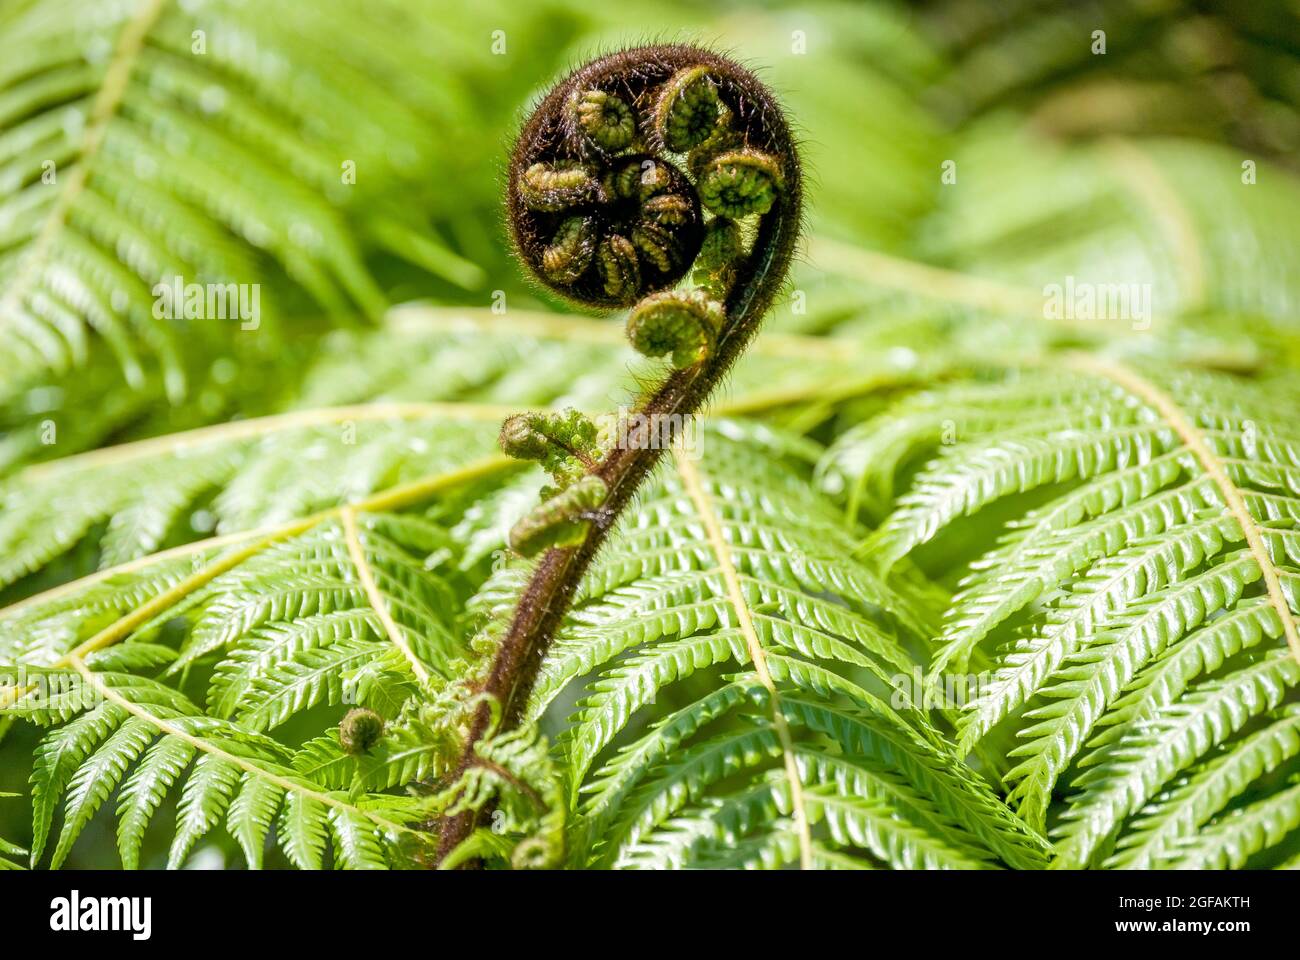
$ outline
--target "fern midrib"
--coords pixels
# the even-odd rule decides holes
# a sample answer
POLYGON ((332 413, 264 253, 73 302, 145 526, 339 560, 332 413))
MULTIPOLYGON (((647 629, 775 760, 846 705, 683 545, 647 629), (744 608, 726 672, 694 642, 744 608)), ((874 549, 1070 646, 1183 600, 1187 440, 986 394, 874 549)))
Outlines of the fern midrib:
POLYGON ((1160 230, 1171 247, 1186 300, 1182 305, 1182 310, 1194 310, 1203 306, 1206 300, 1206 273, 1201 242, 1190 214, 1152 157, 1135 143, 1113 137, 1104 144, 1103 153, 1132 194, 1145 204, 1155 219, 1160 230))
POLYGON ((429 671, 412 650, 400 628, 393 619, 388 604, 379 589, 370 566, 366 559, 356 520, 356 508, 349 506, 340 511, 346 545, 366 595, 381 623, 390 641, 410 664, 415 675, 423 683, 429 680, 429 671))
MULTIPOLYGON (((385 318, 385 327, 399 332, 424 333, 431 331, 464 332, 468 330, 498 336, 507 333, 570 342, 604 344, 627 347, 627 335, 621 324, 569 314, 512 308, 504 314, 494 313, 490 307, 447 307, 422 304, 408 304, 394 307, 385 318)), ((834 360, 867 353, 862 343, 850 339, 763 331, 757 336, 747 352, 786 359, 793 357, 834 360)))
POLYGON ((518 408, 499 405, 463 403, 431 403, 377 402, 333 407, 323 407, 226 422, 175 433, 128 442, 72 455, 25 468, 14 477, 17 481, 48 476, 64 470, 110 465, 152 455, 180 453, 197 446, 262 437, 275 432, 356 421, 441 419, 490 422, 502 420, 518 408))
POLYGON ((197 750, 237 767, 250 775, 271 783, 284 790, 333 808, 353 813, 369 820, 384 829, 396 832, 413 832, 407 827, 326 794, 306 788, 290 779, 274 774, 245 759, 230 753, 181 729, 122 696, 105 683, 76 655, 70 657, 69 663, 98 694, 130 714, 151 724, 164 734, 182 740, 197 750))
POLYGON ((758 679, 770 693, 772 724, 781 745, 786 778, 790 788, 794 823, 799 837, 801 870, 813 869, 811 832, 793 740, 781 706, 781 699, 767 665, 766 653, 758 637, 731 553, 724 536, 710 496, 705 489, 699 472, 678 440, 672 448, 678 474, 704 525, 708 541, 715 555, 758 679))
POLYGON ((107 132, 108 125, 116 115, 126 91, 130 76, 148 33, 161 15, 168 0, 142 0, 140 7, 122 29, 99 90, 91 106, 89 120, 84 130, 81 145, 77 152, 79 160, 69 173, 64 185, 20 265, 18 273, 0 301, 0 318, 10 316, 22 301, 57 237, 64 227, 73 204, 86 187, 91 167, 107 132))
MULTIPOLYGON (((346 509, 377 512, 408 506, 442 490, 514 467, 517 462, 502 456, 494 456, 456 470, 420 479, 379 493, 352 504, 342 505, 266 530, 248 532, 243 538, 260 537, 255 542, 215 560, 114 622, 50 665, 54 668, 72 665, 73 661, 122 640, 136 628, 175 605, 199 588, 275 543, 313 528, 321 523, 340 517, 346 509)), ((22 601, 0 612, 6 613, 113 575, 120 568, 109 568, 22 601)), ((21 698, 23 691, 10 687, 0 698, 0 710, 21 698)), ((211 541, 199 541, 189 547, 196 550, 210 548, 211 541)))
POLYGON ((1265 544, 1258 524, 1248 510, 1241 490, 1232 481, 1225 470, 1223 462, 1206 441, 1204 436, 1174 399, 1154 384, 1127 367, 1084 354, 1072 354, 1066 361, 1077 369, 1107 378, 1117 384, 1156 411, 1179 436, 1187 448, 1191 450, 1206 473, 1214 480, 1229 510, 1241 528, 1248 544, 1262 572, 1270 601, 1277 613, 1293 656, 1300 664, 1300 632, 1282 589, 1277 569, 1265 544))

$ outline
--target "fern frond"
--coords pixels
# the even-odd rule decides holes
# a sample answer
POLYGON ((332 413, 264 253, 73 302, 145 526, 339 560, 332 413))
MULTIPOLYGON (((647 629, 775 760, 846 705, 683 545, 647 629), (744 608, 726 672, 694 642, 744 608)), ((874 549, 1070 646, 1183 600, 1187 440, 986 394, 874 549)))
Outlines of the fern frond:
POLYGON ((268 530, 319 511, 483 459, 492 450, 479 425, 483 419, 498 417, 500 409, 430 405, 333 409, 236 423, 79 456, 32 468, 0 485, 0 541, 6 556, 0 567, 0 583, 7 584, 38 571, 106 523, 99 563, 107 568, 148 555, 159 548, 193 541, 196 533, 228 535, 260 528, 268 530), (327 476, 317 468, 322 461, 332 465, 327 476))
POLYGON ((901 509, 892 514, 870 547, 887 568, 918 545, 927 542, 956 517, 972 514, 996 499, 1078 479, 1087 479, 1135 461, 1146 461, 1169 450, 1173 442, 1173 431, 1159 424, 1144 423, 1079 430, 1068 427, 1041 438, 1000 440, 965 451, 959 447, 936 463, 901 500, 901 509))
POLYGON ((1287 690, 1300 683, 1300 667, 1287 649, 1273 650, 1257 661, 1219 678, 1198 684, 1149 723, 1132 731, 1085 760, 1088 768, 1075 782, 1083 791, 1071 803, 1058 830, 1060 838, 1055 847, 1055 865, 1078 868, 1091 862, 1124 819, 1139 810, 1172 778, 1244 726, 1248 720, 1278 706, 1287 690))
MULTIPOLYGON (((335 316, 381 313, 385 299, 363 261, 364 248, 394 247, 436 272, 473 287, 482 274, 426 233, 419 244, 405 242, 414 221, 411 200, 429 209, 418 184, 434 170, 448 170, 435 133, 469 98, 455 78, 414 76, 408 65, 446 39, 434 20, 388 0, 363 22, 344 4, 331 3, 306 23, 287 8, 227 1, 183 9, 157 0, 135 5, 55 2, 10 8, 3 16, 0 83, 6 103, 0 162, 7 183, 0 209, 5 254, 0 260, 0 318, 5 330, 4 365, 18 385, 45 370, 62 371, 85 360, 88 341, 101 338, 113 348, 130 384, 142 384, 151 366, 161 365, 173 400, 186 388, 186 353, 221 341, 201 324, 185 333, 156 310, 158 285, 173 281, 264 287, 268 330, 280 319, 283 303, 308 296, 335 316), (296 81, 286 85, 283 73, 291 62, 296 81), (397 135, 401 149, 386 149, 397 135)), ((257 326, 263 318, 230 315, 229 322, 257 326)))
POLYGON ((1172 528, 1167 534, 1137 542, 1114 555, 1098 561, 1055 603, 1041 627, 1019 639, 1001 655, 1000 664, 962 718, 962 741, 967 748, 1017 708, 1044 691, 1044 682, 1061 670, 1065 659, 1091 642, 1098 631, 1142 596, 1179 582, 1185 574, 1215 555, 1240 533, 1232 520, 1215 513, 1196 517, 1190 522, 1172 528))
POLYGON ((902 404, 898 459, 881 446, 887 473, 873 474, 862 457, 877 435, 848 436, 823 459, 820 476, 860 510, 852 489, 889 492, 901 459, 943 445, 942 412, 958 409, 972 433, 923 467, 865 550, 885 568, 905 553, 964 575, 947 611, 933 662, 933 683, 992 657, 992 666, 956 719, 961 748, 992 755, 1020 815, 1042 829, 1063 783, 1077 792, 1063 805, 1054 846, 1056 865, 1082 866, 1109 861, 1154 866, 1175 859, 1179 848, 1270 763, 1280 747, 1242 726, 1282 703, 1295 679, 1296 652, 1271 646, 1275 638, 1296 636, 1300 443, 1280 411, 1296 399, 1291 385, 1154 366, 1142 372, 1090 358, 1068 358, 1065 370, 1027 376, 1040 397, 1031 404, 1017 375, 958 382, 902 404), (1205 791, 1145 810, 1167 785, 1223 744, 1220 779, 1191 779, 1205 791), (970 529, 998 539, 996 546, 972 557, 970 529), (1061 411, 1079 429, 1058 427, 1039 410, 1061 411), (997 415, 1020 408, 1025 416, 997 415))
POLYGON ((1017 784, 1009 799, 1025 803, 1026 808, 1045 810, 1058 777, 1081 748, 1096 722, 1144 665, 1203 621, 1209 612, 1233 607, 1250 584, 1260 579, 1259 567, 1247 550, 1228 557, 1204 574, 1150 593, 1116 620, 1106 624, 1103 632, 1089 639, 1086 646, 1070 655, 1054 670, 1054 682, 1038 694, 1049 703, 1024 714, 1025 719, 1035 721, 1020 728, 1017 735, 1027 741, 1010 752, 1025 759, 1003 776, 1004 782, 1017 784))
POLYGON ((1180 857, 1174 864, 1175 869, 1235 869, 1244 866, 1252 855, 1277 844, 1300 826, 1300 783, 1246 807, 1231 812, 1184 844, 1180 857))
MULTIPOLYGON (((5 669, 5 712, 54 727, 38 751, 32 790, 35 815, 33 862, 40 860, 60 801, 67 808, 51 864, 61 864, 94 812, 117 790, 120 846, 124 866, 138 865, 143 834, 171 788, 181 788, 169 864, 178 867, 201 839, 224 820, 252 866, 260 864, 265 837, 275 828, 285 855, 298 865, 322 865, 327 847, 343 868, 404 863, 408 821, 427 818, 427 811, 384 806, 394 799, 353 789, 365 757, 348 757, 333 739, 333 766, 315 766, 290 747, 263 734, 317 705, 365 704, 391 720, 423 697, 421 686, 465 654, 455 625, 467 590, 456 565, 457 549, 442 526, 417 514, 370 513, 343 506, 229 549, 183 549, 177 557, 146 558, 14 608, 15 650, 27 660, 5 669), (206 686, 208 712, 200 711, 180 689, 196 671, 206 686), (42 645, 23 647, 19 626, 46 638, 42 645), (137 674, 163 669, 162 681, 137 674)), ((417 500, 443 487, 437 477, 415 483, 417 500)), ((369 502, 402 506, 405 495, 400 487, 369 502)), ((408 784, 417 776, 385 781, 379 791, 408 784)))
POLYGON ((750 851, 740 858, 757 865, 812 864, 824 855, 904 866, 974 867, 1005 861, 1020 864, 1041 862, 1042 845, 950 751, 901 686, 916 663, 910 651, 924 635, 925 608, 851 558, 853 543, 835 516, 806 486, 807 469, 771 439, 736 434, 724 425, 701 436, 702 462, 676 457, 677 468, 647 492, 590 572, 543 667, 529 710, 536 716, 580 678, 585 695, 556 745, 573 789, 587 795, 571 863, 625 866, 713 864, 724 848, 750 851), (650 722, 650 730, 636 738, 636 725, 650 722))
POLYGON ((207 716, 177 692, 155 681, 127 674, 96 673, 76 659, 76 672, 102 700, 69 723, 55 726, 40 744, 32 777, 32 797, 36 818, 32 862, 40 861, 59 801, 65 801, 63 824, 50 865, 59 866, 95 812, 120 785, 119 839, 124 865, 136 865, 144 829, 171 788, 183 779, 169 863, 173 868, 182 864, 195 844, 227 816, 232 834, 244 845, 251 866, 260 863, 260 849, 251 842, 264 833, 282 797, 289 812, 281 821, 280 843, 286 854, 302 864, 318 865, 325 820, 336 817, 337 859, 345 866, 374 861, 376 852, 391 847, 408 828, 338 791, 331 792, 303 779, 291 765, 291 750, 246 728, 207 716))
MULTIPOLYGON (((1185 859, 1192 850, 1205 851, 1215 843, 1204 835, 1197 836, 1197 831, 1259 778, 1300 753, 1300 711, 1291 706, 1274 722, 1234 744, 1232 751, 1210 761, 1183 785, 1142 815, 1120 841, 1118 852, 1107 861, 1107 866, 1114 868, 1147 869, 1169 866, 1172 859, 1185 859)), ((1265 844, 1258 844, 1250 852, 1264 848, 1265 844)))

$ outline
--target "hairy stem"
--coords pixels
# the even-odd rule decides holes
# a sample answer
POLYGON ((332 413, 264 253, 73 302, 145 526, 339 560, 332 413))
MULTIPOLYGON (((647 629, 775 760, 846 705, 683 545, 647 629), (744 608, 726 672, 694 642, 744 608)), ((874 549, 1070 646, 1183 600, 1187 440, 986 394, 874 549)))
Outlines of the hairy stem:
MULTIPOLYGON (((751 251, 741 264, 725 303, 725 318, 715 348, 701 362, 672 372, 643 402, 624 442, 607 452, 591 472, 604 481, 609 493, 584 540, 574 547, 549 549, 541 558, 522 593, 491 664, 482 691, 502 705, 502 726, 517 724, 545 654, 590 564, 640 485, 659 460, 666 444, 653 441, 665 422, 674 433, 687 418, 697 414, 753 338, 783 284, 797 244, 802 214, 801 172, 796 147, 774 99, 750 73, 729 60, 691 47, 668 46, 616 54, 578 73, 586 74, 638 53, 649 54, 654 68, 669 71, 700 62, 743 92, 747 122, 759 127, 752 136, 784 161, 787 180, 781 196, 759 222, 751 251)), ((474 831, 480 814, 469 811, 444 818, 440 826, 438 864, 474 831)), ((476 762, 476 746, 490 731, 492 710, 484 703, 475 710, 455 778, 476 762)), ((558 99, 573 81, 573 77, 546 99, 558 99)), ((636 69, 630 60, 621 66, 636 69)))

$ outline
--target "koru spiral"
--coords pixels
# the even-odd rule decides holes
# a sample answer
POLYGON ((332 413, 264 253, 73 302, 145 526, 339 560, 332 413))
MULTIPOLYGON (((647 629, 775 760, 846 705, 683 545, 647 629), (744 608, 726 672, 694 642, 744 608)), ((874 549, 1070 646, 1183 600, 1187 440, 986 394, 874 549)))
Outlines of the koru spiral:
MULTIPOLYGON (((723 339, 747 322, 740 344, 764 313, 788 264, 798 223, 800 177, 797 154, 782 113, 769 92, 751 73, 726 57, 694 47, 666 44, 612 53, 576 70, 544 96, 524 126, 512 152, 507 191, 507 214, 520 258, 538 281, 569 301, 590 308, 630 307, 626 331, 632 347, 649 357, 665 357, 676 370, 702 373, 723 339)), ((545 502, 515 528, 510 545, 525 555, 581 542, 607 493, 609 477, 595 467, 600 455, 596 428, 574 410, 560 416, 522 415, 507 421, 500 444, 512 456, 540 461, 556 482, 542 492, 545 502)))
POLYGON ((542 99, 521 131, 510 159, 507 200, 508 218, 519 257, 541 284, 573 303, 602 310, 636 306, 629 319, 628 336, 637 350, 652 356, 668 356, 678 368, 701 360, 710 353, 724 325, 725 300, 754 241, 753 222, 798 192, 798 161, 784 119, 769 92, 751 73, 723 56, 690 46, 668 45, 625 50, 600 58, 566 77, 542 99), (685 292, 671 290, 690 274, 695 289, 685 292))
MULTIPOLYGON (((522 128, 511 155, 506 192, 506 215, 519 258, 537 281, 573 304, 601 310, 628 308, 627 331, 632 347, 649 356, 666 358, 671 368, 656 384, 651 377, 627 422, 597 424, 576 410, 520 413, 505 420, 498 441, 506 455, 539 463, 552 477, 535 508, 513 526, 509 545, 520 556, 540 556, 505 620, 485 630, 494 654, 472 687, 474 709, 454 776, 478 763, 478 747, 493 731, 518 723, 543 657, 597 550, 664 449, 648 437, 660 417, 672 426, 697 412, 754 335, 786 277, 801 227, 802 178, 797 148, 776 99, 753 74, 727 57, 688 45, 656 45, 611 53, 578 69, 544 95, 522 128)), ((441 818, 438 863, 473 834, 481 812, 468 809, 441 818)))

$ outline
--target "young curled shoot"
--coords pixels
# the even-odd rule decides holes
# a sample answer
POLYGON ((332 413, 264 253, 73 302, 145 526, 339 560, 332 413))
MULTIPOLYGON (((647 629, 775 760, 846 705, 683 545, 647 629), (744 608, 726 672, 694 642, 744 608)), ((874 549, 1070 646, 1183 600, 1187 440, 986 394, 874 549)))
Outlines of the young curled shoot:
POLYGON ((384 731, 385 724, 383 719, 376 711, 366 708, 355 708, 347 713, 339 723, 339 740, 345 752, 354 756, 363 754, 378 742, 384 731))
POLYGON ((707 66, 697 66, 676 72, 662 87, 654 106, 654 133, 664 148, 676 152, 686 152, 706 141, 713 133, 724 108, 707 66))
POLYGON ((531 557, 550 547, 567 547, 579 544, 585 537, 591 521, 598 518, 597 512, 609 492, 599 476, 588 475, 542 501, 536 508, 515 524, 510 533, 510 548, 524 557, 531 557))
POLYGON ((747 148, 719 152, 704 165, 700 178, 701 201, 708 210, 720 216, 738 218, 767 212, 776 201, 783 188, 783 176, 779 160, 768 153, 747 148))
POLYGON ((778 104, 752 74, 726 57, 696 48, 672 45, 626 50, 598 59, 568 77, 543 98, 522 129, 511 158, 507 190, 507 213, 517 253, 536 280, 557 294, 581 306, 603 310, 634 305, 642 296, 678 285, 695 261, 709 224, 714 217, 735 219, 766 214, 784 196, 782 218, 798 213, 800 191, 798 158, 778 104))
POLYGON ((678 368, 688 367, 702 360, 711 353, 724 318, 722 305, 702 291, 665 291, 647 296, 630 313, 627 324, 627 334, 630 342, 638 352, 651 357, 669 355, 674 366, 678 368))
POLYGON ((591 420, 576 409, 568 408, 558 413, 522 413, 508 418, 503 422, 498 441, 504 454, 517 459, 538 461, 547 472, 551 473, 558 486, 562 487, 594 467, 597 454, 597 428, 591 420))
MULTIPOLYGON (((697 413, 751 340, 784 282, 799 237, 802 197, 802 167, 784 112, 772 93, 749 70, 727 57, 695 46, 672 44, 626 49, 599 58, 577 69, 542 97, 522 128, 510 158, 505 203, 515 251, 534 280, 573 305, 600 311, 630 307, 626 329, 631 345, 643 355, 668 359, 661 381, 644 392, 617 441, 602 444, 596 426, 576 411, 516 414, 503 424, 499 444, 508 455, 541 463, 555 483, 542 491, 542 502, 512 528, 509 545, 517 554, 539 557, 513 608, 491 632, 497 646, 477 692, 482 696, 461 749, 460 771, 474 767, 478 746, 495 731, 516 726, 541 661, 593 557, 666 445, 638 435, 665 423, 681 424, 697 413)), ((439 823, 439 864, 464 866, 477 858, 470 837, 480 837, 486 803, 446 812, 439 823)))

